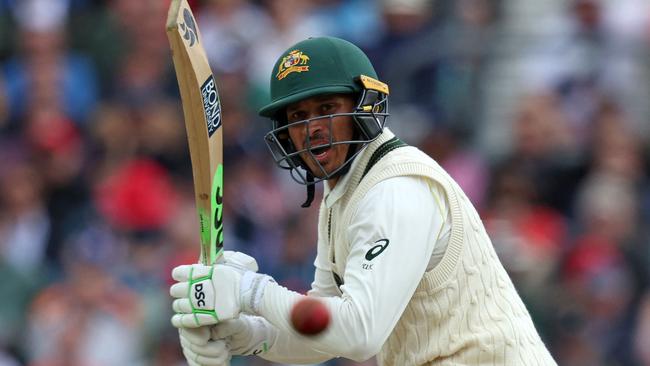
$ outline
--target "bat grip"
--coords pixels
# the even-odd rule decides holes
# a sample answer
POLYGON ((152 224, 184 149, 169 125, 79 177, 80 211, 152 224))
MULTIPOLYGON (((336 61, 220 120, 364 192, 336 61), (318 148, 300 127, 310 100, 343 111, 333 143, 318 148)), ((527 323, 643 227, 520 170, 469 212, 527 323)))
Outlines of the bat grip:
MULTIPOLYGON (((223 254, 223 252, 221 252, 220 255, 218 255, 216 260, 215 263, 220 264, 226 263, 225 262, 225 258, 223 254)), ((230 366, 230 362, 231 361, 227 360, 225 362, 218 366, 230 366)))

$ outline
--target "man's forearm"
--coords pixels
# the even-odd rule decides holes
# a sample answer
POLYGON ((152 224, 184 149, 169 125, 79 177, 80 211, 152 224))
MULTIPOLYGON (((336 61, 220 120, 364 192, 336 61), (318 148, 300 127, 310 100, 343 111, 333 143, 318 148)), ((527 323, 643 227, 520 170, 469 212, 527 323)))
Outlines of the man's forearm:
MULTIPOLYGON (((278 363, 299 364, 315 364, 322 363, 334 357, 318 351, 314 349, 305 341, 304 337, 294 335, 290 333, 278 331, 274 340, 268 351, 259 355, 260 357, 272 362, 278 363)), ((269 326, 274 327, 270 323, 269 326)))
MULTIPOLYGON (((293 329, 288 315, 291 311, 293 305, 304 296, 274 283, 267 286, 260 310, 260 315, 277 328, 279 334, 284 334, 284 338, 279 340, 291 346, 281 352, 293 352, 313 354, 318 360, 323 360, 320 355, 329 355, 326 359, 337 357, 343 357, 357 361, 368 359, 378 351, 382 343, 374 336, 383 336, 383 332, 376 332, 365 312, 360 311, 349 298, 345 299, 341 297, 320 297, 332 316, 330 324, 322 334, 314 337, 301 336, 293 329)), ((275 353, 276 348, 272 347, 275 353)))

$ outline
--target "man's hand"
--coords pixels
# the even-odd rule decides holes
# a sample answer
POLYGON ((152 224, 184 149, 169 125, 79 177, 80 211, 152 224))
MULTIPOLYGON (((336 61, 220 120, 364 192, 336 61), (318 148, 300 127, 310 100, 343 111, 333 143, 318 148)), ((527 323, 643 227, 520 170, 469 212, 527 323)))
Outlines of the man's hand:
POLYGON ((212 340, 210 328, 206 326, 192 329, 179 329, 180 342, 182 347, 183 354, 187 361, 189 366, 221 366, 227 363, 231 357, 228 346, 225 340, 212 340))
POLYGON ((257 266, 252 258, 241 253, 226 252, 226 263, 209 266, 198 264, 177 266, 172 272, 172 277, 179 282, 171 286, 169 294, 176 299, 173 303, 173 310, 177 313, 172 318, 172 324, 177 328, 183 327, 194 328, 206 325, 212 325, 238 316, 240 312, 255 314, 264 293, 264 288, 268 282, 273 281, 271 277, 255 273, 257 266))
MULTIPOLYGON (((261 317, 242 314, 236 319, 228 320, 211 327, 211 339, 222 339, 226 341, 229 346, 231 354, 236 355, 258 355, 267 352, 273 343, 277 333, 277 329, 261 317)), ((197 353, 202 354, 198 350, 197 353)))

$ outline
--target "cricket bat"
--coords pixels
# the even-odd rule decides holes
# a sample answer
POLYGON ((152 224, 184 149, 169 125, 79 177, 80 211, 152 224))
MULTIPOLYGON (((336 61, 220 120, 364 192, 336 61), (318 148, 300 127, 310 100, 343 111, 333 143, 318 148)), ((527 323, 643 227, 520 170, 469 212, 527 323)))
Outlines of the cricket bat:
MULTIPOLYGON (((172 53, 173 61, 181 95, 185 124, 191 160, 196 207, 198 212, 200 235, 200 262, 206 265, 212 265, 222 259, 223 241, 223 137, 221 107, 216 84, 204 50, 198 25, 186 0, 172 0, 168 12, 166 30, 172 53)), ((230 361, 225 361, 221 366, 228 366, 230 361)))
POLYGON ((221 259, 223 246, 223 149, 222 142, 223 136, 221 108, 216 83, 208 62, 197 23, 186 0, 172 0, 169 8, 166 29, 172 52, 174 65, 181 96, 192 167, 195 198, 200 227, 200 262, 206 265, 214 264, 221 259))

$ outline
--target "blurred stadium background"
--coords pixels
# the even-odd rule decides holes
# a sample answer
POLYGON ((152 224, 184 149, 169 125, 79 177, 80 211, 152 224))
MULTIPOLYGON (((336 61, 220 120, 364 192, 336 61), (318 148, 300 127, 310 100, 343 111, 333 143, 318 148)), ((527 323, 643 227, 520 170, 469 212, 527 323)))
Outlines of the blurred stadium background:
MULTIPOLYGON (((650 294, 648 287, 650 256, 650 1, 639 0, 191 0, 222 96, 226 142, 226 247, 255 255, 262 270, 292 289, 304 291, 310 283, 315 242, 316 208, 300 209, 305 190, 272 164, 261 137, 270 125, 254 113, 267 97, 267 84, 273 61, 287 46, 308 36, 325 34, 343 37, 360 45, 372 59, 382 80, 391 85, 391 129, 435 158, 460 182, 482 215, 498 252, 530 309, 540 332, 560 365, 650 365, 650 294)), ((198 240, 188 153, 179 97, 164 28, 168 0, 0 0, 0 366, 31 365, 68 366, 141 365, 171 366, 183 364, 175 331, 170 325, 170 268, 197 259, 198 240)), ((270 364, 252 358, 234 360, 233 366, 270 364)), ((327 366, 362 365, 336 359, 327 366)))

